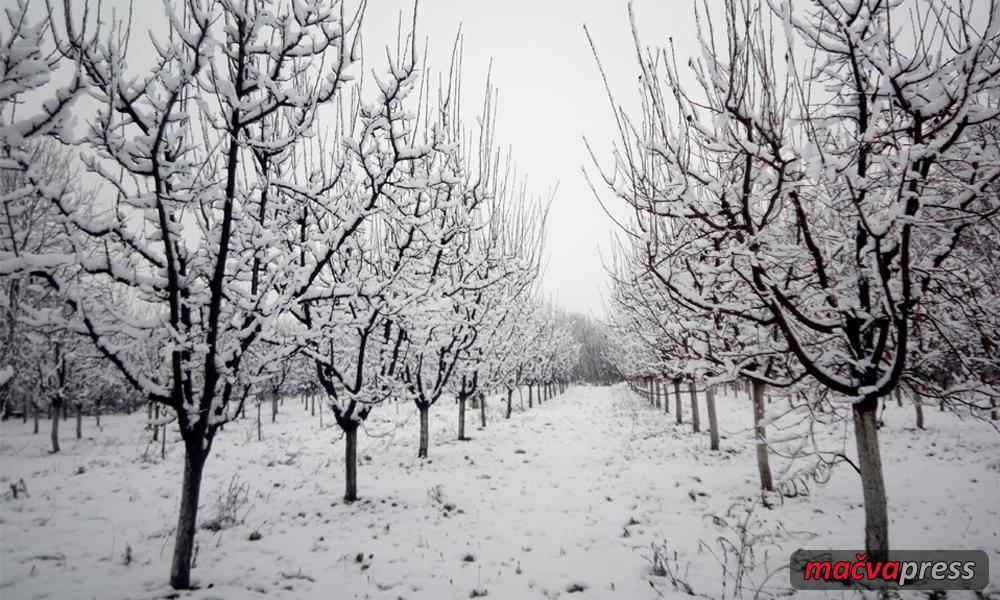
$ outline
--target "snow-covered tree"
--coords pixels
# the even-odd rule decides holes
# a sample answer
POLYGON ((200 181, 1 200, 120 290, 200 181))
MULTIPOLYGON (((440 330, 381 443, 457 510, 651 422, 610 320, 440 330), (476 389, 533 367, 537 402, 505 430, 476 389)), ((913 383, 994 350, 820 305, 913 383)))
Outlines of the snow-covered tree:
POLYGON ((98 198, 83 195, 73 181, 47 182, 28 160, 13 158, 35 190, 58 212, 70 252, 22 256, 6 270, 42 279, 60 293, 72 313, 66 325, 82 334, 145 396, 173 410, 185 447, 184 479, 170 582, 176 589, 189 587, 201 476, 217 430, 236 415, 253 379, 240 376, 244 356, 274 325, 287 294, 289 256, 280 242, 297 215, 274 197, 271 164, 312 133, 318 106, 334 100, 347 80, 349 67, 358 55, 355 33, 358 17, 337 2, 191 2, 164 2, 170 31, 150 37, 155 59, 149 70, 138 74, 126 60, 129 39, 126 23, 102 24, 107 15, 72 13, 58 17, 66 26, 56 37, 61 53, 72 60, 99 105, 77 147, 85 167, 103 182, 98 198), (160 361, 137 360, 148 347, 160 351, 160 361), (122 289, 129 292, 132 303, 119 304, 122 289))
MULTIPOLYGON (((802 372, 821 387, 851 401, 866 515, 866 548, 872 557, 885 557, 889 547, 887 508, 876 417, 878 399, 892 392, 912 365, 915 326, 930 315, 942 283, 953 274, 977 227, 996 228, 997 197, 986 192, 1000 176, 1000 150, 976 136, 977 127, 997 121, 999 11, 970 3, 956 7, 934 0, 917 3, 913 20, 906 16, 909 4, 869 0, 847 3, 811 2, 804 6, 781 1, 729 0, 724 7, 726 27, 713 29, 702 14, 699 25, 701 53, 690 61, 697 86, 688 86, 671 51, 639 51, 643 105, 640 120, 621 119, 624 144, 604 176, 622 199, 660 224, 658 256, 693 256, 701 259, 658 262, 654 274, 669 301, 709 316, 721 315, 766 334, 741 351, 757 348, 766 356, 788 355, 790 376, 802 372)), ((983 394, 995 394, 989 383, 963 368, 972 361, 955 360, 962 367, 950 385, 973 385, 983 394)), ((958 315, 939 312, 941 323, 958 315)))

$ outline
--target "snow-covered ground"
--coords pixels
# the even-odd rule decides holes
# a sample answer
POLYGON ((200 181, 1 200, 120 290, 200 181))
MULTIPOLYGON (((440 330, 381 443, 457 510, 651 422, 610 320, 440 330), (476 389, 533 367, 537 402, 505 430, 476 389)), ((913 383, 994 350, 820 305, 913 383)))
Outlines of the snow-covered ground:
MULTIPOLYGON (((47 431, 32 436, 31 423, 5 422, 0 429, 2 465, 0 596, 5 600, 29 599, 256 598, 541 598, 639 598, 686 597, 685 586, 699 596, 735 597, 739 585, 748 599, 761 584, 771 594, 791 593, 783 566, 796 547, 856 548, 863 545, 859 479, 847 464, 838 466, 827 484, 810 483, 808 495, 761 503, 749 424, 752 410, 744 396, 718 397, 723 452, 709 453, 707 433, 697 436, 621 386, 613 388, 575 387, 541 406, 502 420, 500 401, 492 400, 487 430, 478 430, 478 411, 469 413, 472 441, 455 442, 456 405, 443 402, 433 408, 430 460, 416 460, 417 420, 413 405, 385 406, 375 412, 359 442, 359 503, 343 504, 342 443, 327 414, 324 427, 295 400, 286 400, 275 424, 264 422, 264 441, 258 443, 252 418, 230 425, 217 440, 206 471, 200 516, 203 523, 217 517, 220 496, 231 486, 248 494, 237 513, 239 523, 217 531, 200 530, 194 580, 201 589, 176 594, 167 585, 180 476, 181 448, 172 434, 164 461, 142 426, 144 415, 104 418, 99 432, 88 418, 83 441, 72 439, 72 419, 65 424, 62 454, 48 455, 47 431), (736 554, 756 565, 737 582, 736 554), (28 493, 12 497, 9 484, 23 480, 28 493)), ((1000 594, 1000 435, 987 424, 927 410, 927 431, 912 429, 912 408, 888 404, 882 440, 894 548, 981 548, 995 563, 988 593, 1000 594)), ((852 447, 839 425, 820 432, 825 444, 852 447)), ((786 462, 775 456, 774 471, 779 474, 786 462)))

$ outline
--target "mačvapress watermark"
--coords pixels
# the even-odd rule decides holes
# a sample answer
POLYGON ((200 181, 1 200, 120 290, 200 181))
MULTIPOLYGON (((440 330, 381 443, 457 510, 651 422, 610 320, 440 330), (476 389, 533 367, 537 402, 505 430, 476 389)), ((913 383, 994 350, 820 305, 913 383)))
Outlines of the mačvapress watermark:
POLYGON ((877 590, 982 590, 989 580, 989 558, 985 552, 977 550, 904 550, 890 551, 888 560, 876 560, 863 551, 841 550, 800 550, 793 553, 790 560, 790 582, 793 588, 803 590, 842 590, 846 587, 877 590))

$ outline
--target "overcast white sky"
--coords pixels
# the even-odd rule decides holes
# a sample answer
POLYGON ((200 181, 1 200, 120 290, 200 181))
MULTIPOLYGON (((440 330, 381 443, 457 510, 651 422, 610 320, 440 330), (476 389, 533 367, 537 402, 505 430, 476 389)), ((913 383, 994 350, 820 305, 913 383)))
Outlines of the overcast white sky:
MULTIPOLYGON (((428 53, 432 67, 446 65, 459 25, 464 36, 464 79, 466 106, 479 105, 489 63, 493 58, 493 81, 500 91, 497 137, 502 144, 511 146, 519 171, 528 177, 529 186, 542 196, 559 184, 549 216, 544 291, 562 306, 597 316, 603 315, 602 296, 606 281, 601 252, 606 256, 614 225, 599 206, 580 169, 594 169, 582 139, 586 135, 595 150, 607 157, 616 132, 610 105, 583 29, 586 23, 595 41, 611 85, 626 106, 635 101, 638 69, 628 16, 628 0, 421 0, 418 8, 417 39, 429 41, 428 53)), ((691 1, 635 0, 637 24, 644 43, 665 46, 671 35, 679 52, 694 53, 694 19, 691 1)), ((409 21, 413 4, 411 0, 370 0, 363 30, 365 51, 371 68, 377 65, 387 40, 394 43, 400 10, 409 21)))

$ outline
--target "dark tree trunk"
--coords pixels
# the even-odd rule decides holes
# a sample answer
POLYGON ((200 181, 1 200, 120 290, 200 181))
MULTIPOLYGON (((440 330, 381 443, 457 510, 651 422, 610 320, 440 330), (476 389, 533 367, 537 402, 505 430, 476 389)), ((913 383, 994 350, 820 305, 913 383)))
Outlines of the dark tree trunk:
POLYGON ((33 406, 34 430, 34 434, 39 434, 39 429, 40 411, 36 402, 33 406))
POLYGON ((710 432, 710 449, 713 451, 719 451, 719 435, 716 408, 714 393, 714 388, 710 385, 706 391, 706 399, 710 432))
POLYGON ((101 402, 95 402, 95 409, 96 427, 100 429, 101 406, 101 402))
POLYGON ((315 417, 316 415, 316 394, 314 394, 311 399, 311 416, 315 417))
POLYGON ((192 563, 200 489, 205 461, 207 454, 199 449, 203 441, 199 439, 191 443, 185 440, 185 460, 181 496, 181 501, 176 531, 174 552, 171 566, 170 585, 176 589, 189 589, 191 582, 190 574, 192 563))
POLYGON ((480 395, 479 400, 480 411, 481 421, 482 428, 485 429, 487 425, 486 414, 486 395, 480 395))
POLYGON ((59 415, 59 409, 62 407, 54 402, 51 408, 54 416, 51 420, 51 430, 50 434, 52 453, 58 453, 60 449, 58 437, 59 415))
POLYGON ((762 423, 765 413, 764 384, 755 380, 751 384, 755 431, 757 460, 762 490, 773 491, 772 475, 770 470, 765 428, 762 423))
POLYGON ((872 395, 853 405, 855 432, 865 509, 865 548, 869 554, 868 561, 887 561, 889 548, 887 504, 884 479, 879 447, 877 415, 878 399, 872 395))
POLYGON ((426 458, 428 455, 429 437, 429 420, 428 416, 429 410, 429 404, 423 403, 418 403, 418 407, 420 419, 420 432, 418 454, 418 458, 426 458))
POLYGON ((658 398, 662 399, 662 403, 666 414, 669 414, 669 409, 670 405, 668 393, 666 391, 662 386, 661 388, 661 382, 659 378, 655 378, 655 391, 658 398))
POLYGON ((674 384, 675 392, 675 400, 676 422, 678 424, 683 424, 683 416, 681 396, 680 385, 680 380, 675 380, 674 384))
POLYGON ((262 429, 261 406, 262 404, 259 400, 256 404, 257 410, 257 416, 256 423, 257 427, 258 441, 262 441, 262 429))
POLYGON ((357 492, 357 436, 358 424, 353 423, 341 424, 345 434, 345 494, 344 498, 345 502, 353 502, 358 499, 357 492))
MULTIPOLYGON (((153 441, 158 441, 159 437, 159 425, 154 423, 153 428, 153 441)), ((160 410, 158 402, 154 409, 154 418, 158 421, 160 414, 160 410)))
POLYGON ((507 387, 507 396, 506 417, 508 420, 511 416, 512 412, 512 398, 513 390, 511 387, 507 387))
POLYGON ((897 402, 897 406, 901 408, 903 405, 901 390, 899 386, 898 385, 895 389, 895 397, 897 402))
POLYGON ((923 409, 922 400, 920 393, 915 390, 913 392, 913 397, 915 406, 916 416, 916 425, 918 429, 924 429, 924 413, 923 409))
POLYGON ((30 405, 26 395, 22 401, 22 423, 26 424, 28 419, 28 413, 30 405))
POLYGON ((76 412, 76 439, 82 439, 82 407, 78 402, 75 406, 76 412))
POLYGON ((528 386, 528 392, 529 390, 528 399, 528 403, 529 409, 533 407, 533 385, 529 383, 528 386))
POLYGON ((691 405, 692 421, 693 432, 698 433, 700 432, 700 417, 697 396, 697 387, 696 383, 693 379, 689 384, 689 389, 691 405))
POLYGON ((272 409, 271 413, 272 423, 275 423, 278 412, 279 400, 279 395, 276 390, 272 390, 271 397, 271 401, 272 409))
POLYGON ((459 394, 459 407, 458 436, 458 440, 465 441, 469 439, 465 435, 465 421, 467 398, 464 394, 459 394))

